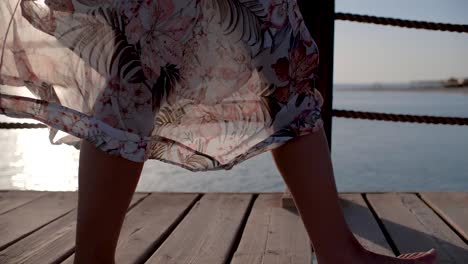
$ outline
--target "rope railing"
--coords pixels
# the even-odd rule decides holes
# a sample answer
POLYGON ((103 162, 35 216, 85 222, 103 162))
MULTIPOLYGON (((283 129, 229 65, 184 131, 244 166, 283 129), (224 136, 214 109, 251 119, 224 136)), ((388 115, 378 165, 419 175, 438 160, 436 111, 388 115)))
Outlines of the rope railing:
POLYGON ((1 122, 0 125, 0 129, 23 129, 42 128, 47 128, 47 126, 43 124, 29 123, 9 123, 1 122))
MULTIPOLYGON (((398 122, 416 123, 452 125, 468 126, 468 118, 456 117, 447 117, 419 115, 395 114, 372 112, 332 109, 332 116, 346 118, 359 119, 374 120, 398 122)), ((464 33, 468 33, 468 25, 458 24, 439 23, 420 21, 408 20, 374 16, 345 13, 335 13, 335 19, 349 21, 364 23, 370 23, 382 25, 396 26, 410 28, 444 31, 464 33)), ((0 122, 0 129, 20 129, 43 128, 47 128, 47 126, 43 124, 25 123, 4 123, 0 122)))
MULTIPOLYGON (((451 125, 468 126, 468 118, 458 117, 444 117, 438 116, 418 115, 396 114, 385 113, 371 112, 333 109, 332 115, 336 117, 356 119, 376 120, 383 121, 399 122, 412 123, 435 124, 444 125, 451 125)), ((42 128, 46 128, 47 126, 43 124, 23 123, 0 123, 0 129, 21 129, 42 128)))
POLYGON ((369 23, 383 25, 403 27, 410 28, 423 29, 432 30, 453 32, 464 33, 468 33, 468 25, 458 24, 440 23, 421 21, 410 20, 390 18, 386 17, 381 17, 365 15, 361 15, 346 13, 335 13, 335 19, 338 20, 353 21, 351 22, 369 23))
POLYGON ((384 121, 400 122, 413 123, 438 124, 443 125, 453 125, 468 126, 468 118, 458 117, 443 117, 439 116, 417 115, 399 114, 395 114, 372 112, 357 111, 345 110, 338 110, 334 109, 332 113, 333 116, 338 117, 357 119, 377 120, 384 121))

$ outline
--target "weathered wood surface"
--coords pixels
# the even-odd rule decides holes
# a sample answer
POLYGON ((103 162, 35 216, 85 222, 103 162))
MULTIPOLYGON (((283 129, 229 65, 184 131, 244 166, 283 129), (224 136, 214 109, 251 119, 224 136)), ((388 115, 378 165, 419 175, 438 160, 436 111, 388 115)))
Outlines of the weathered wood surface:
POLYGON ((368 194, 367 197, 379 216, 382 220, 392 239, 395 243, 400 253, 419 251, 425 251, 431 248, 436 248, 438 256, 438 261, 445 264, 454 263, 468 263, 468 245, 464 243, 460 237, 448 226, 428 207, 415 194, 403 193, 388 193, 384 194, 368 194))
POLYGON ((76 193, 59 192, 57 193, 50 193, 23 205, 0 216, 0 250, 4 248, 8 245, 26 236, 30 233, 71 211, 75 206, 77 197, 76 193))
POLYGON ((421 194, 421 198, 425 201, 451 225, 456 230, 464 237, 465 241, 468 241, 468 193, 456 192, 425 192, 421 194))
MULTIPOLYGON (((184 215, 185 210, 188 210, 197 197, 197 194, 159 194, 155 193, 147 197, 130 211, 127 215, 120 234, 116 257, 116 263, 141 263, 142 259, 147 259, 152 253, 152 249, 161 243, 165 234, 171 230, 184 215)), ((69 264, 73 264, 73 255, 63 263, 69 264)))
POLYGON ((289 263, 306 264, 311 264, 311 246, 304 226, 298 214, 295 210, 287 209, 283 208, 280 203, 282 194, 260 194, 256 200, 243 233, 242 238, 231 263, 234 264, 260 264, 264 263, 279 264, 289 263))
POLYGON ((220 264, 225 263, 240 228, 243 217, 246 213, 249 204, 253 195, 239 194, 206 194, 197 203, 174 231, 151 257, 146 263, 163 264, 177 264, 181 263, 204 264, 220 264))
POLYGON ((347 222, 356 237, 364 247, 374 252, 390 256, 395 256, 376 220, 367 206, 361 194, 340 194, 340 202, 347 222))
MULTIPOLYGON (((51 263, 56 263, 61 261, 71 254, 74 251, 76 223, 76 209, 73 210, 57 220, 52 222, 28 236, 0 252, 0 263, 17 263, 28 264, 51 263)), ((146 195, 140 194, 135 194, 131 202, 131 206, 143 198, 146 195)))
POLYGON ((0 191, 0 215, 5 213, 15 208, 25 204, 34 200, 35 199, 39 198, 39 197, 47 194, 47 192, 26 191, 16 192, 0 191))
MULTIPOLYGON (((282 193, 245 194, 221 193, 202 194, 196 193, 136 193, 126 217, 119 241, 117 253, 117 263, 220 263, 244 264, 283 263, 309 264, 314 256, 303 224, 295 208, 282 208, 281 203, 282 193)), ((340 193, 340 201, 346 220, 354 234, 363 245, 373 251, 392 256, 402 253, 436 248, 438 252, 438 263, 468 263, 468 245, 464 236, 466 232, 467 193, 424 193, 417 195, 413 193, 340 193)), ((31 263, 73 263, 77 193, 59 192, 37 192, 1 191, 0 196, 0 228, 0 264, 31 263)))

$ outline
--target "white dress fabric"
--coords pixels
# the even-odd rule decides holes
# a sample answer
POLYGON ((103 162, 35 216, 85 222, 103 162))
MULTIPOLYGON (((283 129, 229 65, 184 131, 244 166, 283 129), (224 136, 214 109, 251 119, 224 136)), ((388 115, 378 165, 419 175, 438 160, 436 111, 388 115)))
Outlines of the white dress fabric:
POLYGON ((193 171, 221 169, 229 169, 236 164, 280 145, 295 137, 314 132, 323 126, 320 114, 323 101, 314 84, 318 62, 318 50, 306 27, 295 0, 10 0, 1 0, 0 5, 0 108, 0 113, 13 117, 37 119, 49 127, 51 144, 65 143, 79 148, 81 139, 86 139, 104 152, 138 162, 155 159, 174 164, 193 171), (26 87, 32 92, 34 98, 8 94, 4 91, 26 87), (57 130, 66 132, 65 136, 58 136, 57 130))

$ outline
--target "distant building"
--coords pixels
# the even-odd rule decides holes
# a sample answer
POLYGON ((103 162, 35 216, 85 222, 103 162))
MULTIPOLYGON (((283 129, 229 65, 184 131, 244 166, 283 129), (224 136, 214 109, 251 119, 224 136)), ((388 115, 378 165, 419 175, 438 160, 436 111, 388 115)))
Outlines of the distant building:
POLYGON ((468 78, 465 78, 461 83, 462 86, 464 87, 468 87, 468 78))
POLYGON ((462 86, 462 81, 458 79, 455 78, 451 78, 446 81, 445 80, 444 87, 450 88, 455 87, 462 87, 463 85, 462 86))

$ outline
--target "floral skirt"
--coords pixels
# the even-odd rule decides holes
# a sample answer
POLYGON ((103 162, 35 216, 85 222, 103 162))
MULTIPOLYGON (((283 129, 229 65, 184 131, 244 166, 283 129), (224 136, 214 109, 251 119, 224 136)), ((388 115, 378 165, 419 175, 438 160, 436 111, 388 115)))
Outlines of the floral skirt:
POLYGON ((36 119, 48 126, 51 144, 69 144, 79 149, 81 139, 86 139, 104 152, 137 162, 155 159, 174 164, 194 171, 220 169, 229 169, 236 164, 280 145, 293 138, 319 130, 322 126, 320 112, 323 101, 314 84, 318 62, 318 50, 305 25, 296 0, 1 0, 0 8, 0 113, 11 117, 36 119), (13 95, 11 91, 27 88, 33 96, 13 95))

